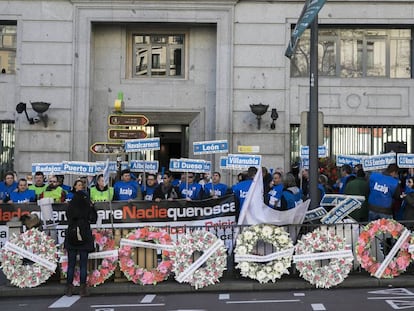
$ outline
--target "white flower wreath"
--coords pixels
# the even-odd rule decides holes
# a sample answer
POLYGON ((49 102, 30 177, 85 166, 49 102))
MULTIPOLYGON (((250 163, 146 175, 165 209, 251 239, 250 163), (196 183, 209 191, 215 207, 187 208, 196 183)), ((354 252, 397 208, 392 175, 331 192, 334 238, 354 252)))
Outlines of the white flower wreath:
POLYGON ((329 288, 341 283, 348 275, 353 265, 353 255, 349 246, 346 246, 344 239, 335 234, 333 230, 319 228, 305 235, 299 240, 295 247, 295 253, 294 260, 296 267, 300 272, 300 276, 318 288, 329 288), (321 260, 330 259, 329 264, 321 265, 321 260))
POLYGON ((173 264, 173 271, 178 282, 188 282, 197 289, 213 284, 217 283, 226 268, 226 250, 224 246, 224 242, 211 233, 206 231, 196 230, 191 233, 181 236, 175 244, 174 251, 170 253, 173 264), (193 253, 197 251, 201 252, 202 254, 197 260, 193 261, 193 253))
POLYGON ((294 250, 292 241, 286 231, 280 227, 272 225, 256 225, 243 229, 242 233, 238 235, 235 251, 235 260, 239 264, 235 267, 240 269, 242 276, 257 280, 261 283, 266 283, 270 281, 274 282, 284 274, 289 274, 288 268, 291 266, 292 255, 294 250), (252 251, 256 248, 256 244, 259 240, 273 245, 274 253, 263 256, 252 255, 252 251))
POLYGON ((17 236, 12 237, 6 244, 3 250, 3 259, 1 267, 5 275, 10 281, 10 283, 21 288, 35 287, 49 279, 51 275, 55 272, 57 264, 57 249, 54 240, 48 236, 43 232, 41 232, 36 229, 31 229, 17 236), (23 258, 31 260, 34 264, 24 264, 23 258))

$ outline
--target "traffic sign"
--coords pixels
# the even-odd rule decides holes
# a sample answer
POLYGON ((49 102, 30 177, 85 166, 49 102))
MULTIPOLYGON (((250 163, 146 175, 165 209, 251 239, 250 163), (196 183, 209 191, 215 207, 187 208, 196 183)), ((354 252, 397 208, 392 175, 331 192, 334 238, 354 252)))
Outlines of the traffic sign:
POLYGON ((140 139, 145 138, 147 137, 147 133, 145 131, 141 130, 120 129, 119 129, 108 129, 108 139, 122 140, 127 139, 140 139))
POLYGON ((90 151, 94 153, 95 154, 121 154, 125 152, 124 149, 124 144, 122 143, 101 142, 100 142, 97 142, 90 146, 90 151))
POLYGON ((149 120, 146 116, 142 115, 126 114, 112 114, 108 116, 108 125, 113 126, 144 126, 148 124, 149 120))

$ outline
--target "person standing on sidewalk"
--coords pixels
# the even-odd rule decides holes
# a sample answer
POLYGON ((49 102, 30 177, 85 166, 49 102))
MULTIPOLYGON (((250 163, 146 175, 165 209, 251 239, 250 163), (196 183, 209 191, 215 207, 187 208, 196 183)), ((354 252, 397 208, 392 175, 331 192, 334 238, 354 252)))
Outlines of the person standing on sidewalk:
POLYGON ((96 223, 97 219, 97 213, 91 201, 89 196, 85 190, 84 182, 80 180, 76 180, 74 184, 72 192, 74 193, 72 200, 69 202, 69 206, 67 212, 68 228, 65 236, 64 247, 67 251, 68 256, 67 285, 65 293, 66 296, 72 296, 73 292, 73 281, 78 252, 80 257, 80 296, 84 297, 89 295, 86 287, 87 273, 88 253, 94 251, 94 241, 90 225, 92 223, 96 223))

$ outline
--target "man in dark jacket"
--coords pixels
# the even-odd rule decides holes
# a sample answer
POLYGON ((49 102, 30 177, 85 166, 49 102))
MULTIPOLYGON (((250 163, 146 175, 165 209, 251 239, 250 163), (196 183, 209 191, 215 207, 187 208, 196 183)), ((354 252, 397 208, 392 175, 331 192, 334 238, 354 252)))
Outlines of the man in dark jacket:
POLYGON ((345 187, 344 193, 348 195, 353 195, 364 196, 365 200, 359 209, 353 211, 349 216, 359 222, 364 222, 368 220, 368 207, 369 185, 364 171, 361 167, 356 174, 356 178, 348 182, 345 187))

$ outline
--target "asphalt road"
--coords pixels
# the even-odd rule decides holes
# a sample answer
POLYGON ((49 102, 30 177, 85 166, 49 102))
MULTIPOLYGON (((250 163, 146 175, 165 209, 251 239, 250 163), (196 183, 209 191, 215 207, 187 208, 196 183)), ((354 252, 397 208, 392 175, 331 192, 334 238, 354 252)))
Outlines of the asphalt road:
POLYGON ((71 297, 34 297, 4 298, 0 300, 1 310, 5 311, 28 310, 33 311, 53 309, 71 310, 114 311, 147 310, 192 311, 211 310, 218 311, 247 311, 256 310, 265 311, 269 310, 288 311, 317 311, 330 310, 334 311, 365 310, 373 310, 377 311, 388 310, 414 310, 414 288, 377 288, 365 289, 335 289, 326 290, 315 289, 307 290, 244 292, 216 293, 186 293, 127 295, 117 295, 93 296, 82 298, 76 295, 71 297))

